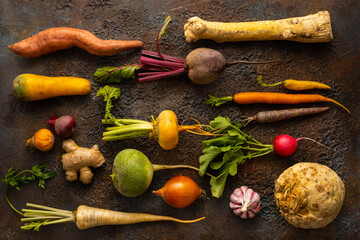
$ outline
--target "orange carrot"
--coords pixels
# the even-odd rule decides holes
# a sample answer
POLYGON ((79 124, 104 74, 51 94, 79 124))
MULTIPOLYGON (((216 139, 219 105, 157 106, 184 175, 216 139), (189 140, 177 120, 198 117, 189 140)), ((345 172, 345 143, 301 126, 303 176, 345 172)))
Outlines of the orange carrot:
POLYGON ((102 40, 98 38, 93 34, 88 31, 73 28, 63 27, 55 27, 42 31, 35 35, 7 47, 16 54, 25 57, 37 57, 54 51, 76 47, 81 48, 94 55, 104 56, 113 55, 128 50, 142 47, 142 42, 140 41, 102 40))
POLYGON ((265 86, 263 87, 276 86, 282 84, 284 87, 290 90, 294 90, 298 91, 301 90, 320 89, 331 89, 331 87, 325 84, 317 82, 311 81, 298 80, 290 79, 284 80, 284 81, 273 84, 267 84, 262 82, 262 76, 258 76, 257 79, 260 85, 265 86))
POLYGON ((326 102, 332 102, 340 106, 350 113, 350 112, 347 108, 336 101, 332 99, 316 94, 291 94, 268 92, 244 92, 233 95, 235 96, 231 96, 220 98, 212 96, 209 96, 209 99, 206 99, 206 103, 212 105, 218 106, 229 101, 233 101, 238 104, 252 104, 256 103, 277 104, 298 104, 303 103, 326 102))

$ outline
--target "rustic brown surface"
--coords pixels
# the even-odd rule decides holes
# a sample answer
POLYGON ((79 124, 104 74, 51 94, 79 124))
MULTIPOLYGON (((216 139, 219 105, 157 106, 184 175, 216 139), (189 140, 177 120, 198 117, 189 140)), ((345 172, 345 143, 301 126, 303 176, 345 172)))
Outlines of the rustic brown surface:
MULTIPOLYGON (((171 222, 147 223, 128 226, 107 226, 81 231, 72 223, 44 227, 38 232, 20 230, 20 217, 10 209, 1 195, 0 202, 0 239, 220 239, 359 239, 360 195, 360 147, 359 112, 360 92, 359 84, 360 72, 360 2, 355 0, 297 1, 173 1, 57 0, 9 0, 0 2, 0 71, 1 77, 0 106, 0 175, 4 177, 9 167, 20 166, 23 170, 43 161, 49 162, 49 168, 56 172, 56 177, 48 182, 44 191, 34 184, 24 187, 21 191, 9 190, 9 198, 18 209, 24 208, 26 201, 70 210, 74 210, 81 204, 107 209, 168 215, 184 219, 189 219, 206 216, 206 220, 199 223, 186 225, 171 222), (333 153, 303 140, 294 156, 286 158, 279 157, 272 154, 246 162, 240 169, 237 176, 229 178, 223 197, 219 199, 199 200, 186 209, 174 209, 152 194, 152 190, 159 189, 170 177, 181 174, 192 177, 210 196, 209 179, 189 170, 170 170, 155 173, 153 181, 148 190, 143 195, 131 199, 122 196, 116 191, 109 178, 114 157, 122 149, 135 148, 145 153, 154 164, 187 164, 198 165, 198 158, 202 153, 201 142, 204 138, 181 132, 179 144, 174 150, 164 151, 152 140, 144 138, 105 143, 101 139, 103 128, 101 121, 104 111, 104 102, 95 96, 98 86, 93 79, 93 74, 98 67, 136 63, 141 51, 132 51, 109 57, 92 56, 80 49, 65 50, 30 59, 16 56, 6 46, 51 27, 65 26, 89 30, 102 39, 142 39, 146 50, 155 50, 155 39, 162 22, 169 13, 173 18, 168 30, 168 35, 161 40, 161 51, 167 54, 182 57, 197 47, 209 47, 221 51, 228 60, 291 60, 283 63, 263 65, 241 65, 229 67, 221 78, 213 83, 203 86, 195 85, 184 76, 156 82, 140 83, 136 80, 123 81, 119 86, 122 91, 121 98, 115 102, 114 112, 117 117, 147 120, 165 109, 172 109, 178 116, 180 122, 192 116, 205 124, 218 115, 228 116, 235 120, 262 110, 279 109, 290 107, 263 105, 241 106, 230 103, 218 108, 211 108, 202 102, 208 94, 219 96, 231 95, 241 91, 267 91, 256 83, 256 77, 261 73, 265 82, 277 82, 288 78, 316 80, 332 86, 332 90, 315 90, 308 93, 321 93, 338 101, 350 109, 351 116, 342 109, 330 103, 304 104, 300 106, 330 106, 330 110, 324 113, 271 124, 259 124, 253 123, 246 127, 246 132, 265 143, 271 143, 275 136, 284 133, 298 137, 303 136, 314 138, 332 148, 333 153), (293 227, 282 218, 274 200, 274 180, 288 167, 300 161, 318 162, 327 165, 339 174, 347 189, 345 203, 338 217, 325 228, 314 230, 304 230, 293 227), (329 43, 309 44, 290 42, 249 42, 217 44, 211 41, 202 41, 192 44, 186 43, 183 34, 183 25, 189 17, 196 16, 212 21, 242 21, 276 19, 307 15, 321 10, 329 10, 335 39, 329 43), (69 114, 74 116, 78 126, 73 138, 79 145, 89 147, 97 143, 106 159, 106 164, 94 170, 94 177, 90 185, 84 186, 81 182, 67 183, 60 161, 62 151, 60 138, 56 137, 55 147, 48 153, 38 152, 30 153, 24 143, 38 128, 46 127, 46 120, 53 114, 61 115, 69 114), (52 76, 67 75, 87 78, 93 82, 91 94, 87 96, 63 97, 28 103, 20 102, 12 96, 11 81, 20 73, 32 73, 52 76), (262 197, 262 211, 253 219, 244 221, 233 215, 228 205, 230 195, 233 189, 245 184, 257 191, 262 197)), ((289 92, 280 86, 271 89, 278 92, 289 92)), ((2 182, 1 193, 5 190, 2 182)))

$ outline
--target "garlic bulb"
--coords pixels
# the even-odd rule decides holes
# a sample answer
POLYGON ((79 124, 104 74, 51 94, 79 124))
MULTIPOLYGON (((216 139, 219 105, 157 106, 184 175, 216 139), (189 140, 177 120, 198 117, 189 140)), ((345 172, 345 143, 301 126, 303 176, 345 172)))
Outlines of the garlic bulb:
POLYGON ((252 218, 260 211, 260 203, 261 205, 259 193, 257 193, 245 186, 243 186, 239 188, 236 188, 233 192, 230 197, 230 202, 229 207, 233 210, 234 214, 239 216, 243 219, 252 218))

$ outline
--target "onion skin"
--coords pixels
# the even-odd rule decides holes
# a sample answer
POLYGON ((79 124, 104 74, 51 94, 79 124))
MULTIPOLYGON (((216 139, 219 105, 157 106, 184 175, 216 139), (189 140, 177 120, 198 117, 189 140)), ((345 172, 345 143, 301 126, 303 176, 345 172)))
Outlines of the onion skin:
POLYGON ((182 175, 178 175, 168 180, 162 188, 156 191, 153 191, 154 194, 161 196, 166 203, 172 207, 177 208, 184 208, 190 205, 202 195, 202 189, 190 178, 182 175))

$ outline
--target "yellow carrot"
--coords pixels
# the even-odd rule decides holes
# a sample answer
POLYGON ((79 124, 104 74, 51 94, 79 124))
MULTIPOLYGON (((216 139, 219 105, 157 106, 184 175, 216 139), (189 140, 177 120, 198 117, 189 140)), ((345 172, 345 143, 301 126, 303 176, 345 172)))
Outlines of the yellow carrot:
POLYGON ((21 74, 16 77, 13 82, 13 92, 15 97, 20 99, 24 101, 33 101, 45 99, 59 96, 74 95, 86 95, 90 93, 91 85, 90 81, 83 78, 71 77, 51 77, 33 74, 21 74))
POLYGON ((290 90, 300 91, 301 90, 320 89, 331 89, 331 87, 325 84, 317 82, 311 81, 299 80, 289 79, 273 84, 267 84, 262 82, 262 76, 258 76, 257 80, 259 83, 261 85, 265 87, 274 86, 280 85, 281 84, 286 88, 290 90))
POLYGON ((331 87, 325 84, 317 82, 311 81, 307 81, 299 80, 287 79, 289 80, 284 80, 282 83, 285 88, 292 90, 302 90, 319 89, 331 89, 331 87))

